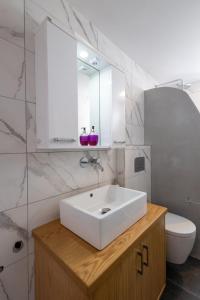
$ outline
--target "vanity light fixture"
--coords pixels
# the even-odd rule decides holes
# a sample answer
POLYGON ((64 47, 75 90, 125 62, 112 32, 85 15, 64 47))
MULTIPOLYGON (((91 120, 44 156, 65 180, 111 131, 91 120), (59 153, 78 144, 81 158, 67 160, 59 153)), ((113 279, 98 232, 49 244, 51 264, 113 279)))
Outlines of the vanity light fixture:
POLYGON ((89 55, 87 51, 82 50, 82 52, 81 50, 79 54, 80 58, 84 59, 88 58, 89 55))

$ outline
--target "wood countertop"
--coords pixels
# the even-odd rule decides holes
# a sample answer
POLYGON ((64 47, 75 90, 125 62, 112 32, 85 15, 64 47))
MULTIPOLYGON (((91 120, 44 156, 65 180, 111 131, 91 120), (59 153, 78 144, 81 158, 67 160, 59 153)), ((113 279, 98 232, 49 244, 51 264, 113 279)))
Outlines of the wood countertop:
POLYGON ((122 256, 157 220, 167 212, 166 208, 152 204, 148 204, 148 211, 146 215, 133 225, 110 244, 107 247, 100 251, 96 249, 83 240, 60 224, 59 220, 53 221, 34 230, 33 231, 33 235, 36 240, 45 247, 58 263, 85 289, 92 290, 107 272, 111 270, 113 265, 115 265, 122 256))

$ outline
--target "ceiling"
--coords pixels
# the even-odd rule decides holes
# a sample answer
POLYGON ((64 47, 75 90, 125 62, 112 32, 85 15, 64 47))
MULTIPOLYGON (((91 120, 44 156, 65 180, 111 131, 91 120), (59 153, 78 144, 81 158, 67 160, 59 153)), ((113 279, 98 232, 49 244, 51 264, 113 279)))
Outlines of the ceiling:
POLYGON ((173 80, 179 78, 183 78, 185 82, 200 80, 200 0, 105 0, 69 0, 70 3, 81 12, 84 16, 92 21, 100 30, 126 53, 151 74, 157 81, 162 82, 173 80))

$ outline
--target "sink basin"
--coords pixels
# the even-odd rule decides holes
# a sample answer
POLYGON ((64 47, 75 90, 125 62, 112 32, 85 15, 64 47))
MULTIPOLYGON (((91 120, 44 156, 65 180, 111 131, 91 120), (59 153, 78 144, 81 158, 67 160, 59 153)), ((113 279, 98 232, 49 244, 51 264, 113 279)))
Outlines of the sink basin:
POLYGON ((61 224, 76 234, 99 250, 103 249, 106 246, 133 224, 143 217, 147 211, 147 197, 146 193, 138 191, 120 187, 116 185, 108 185, 68 198, 64 199, 60 201, 60 214, 61 224))

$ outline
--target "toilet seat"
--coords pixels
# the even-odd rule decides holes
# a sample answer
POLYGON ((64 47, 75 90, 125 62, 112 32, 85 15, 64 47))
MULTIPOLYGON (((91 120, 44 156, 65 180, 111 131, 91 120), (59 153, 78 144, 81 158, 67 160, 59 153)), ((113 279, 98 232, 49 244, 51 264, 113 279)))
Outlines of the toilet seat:
POLYGON ((171 213, 167 213, 165 219, 165 225, 166 233, 167 235, 176 236, 184 238, 190 237, 195 235, 196 233, 196 227, 194 223, 187 219, 178 215, 171 213))

